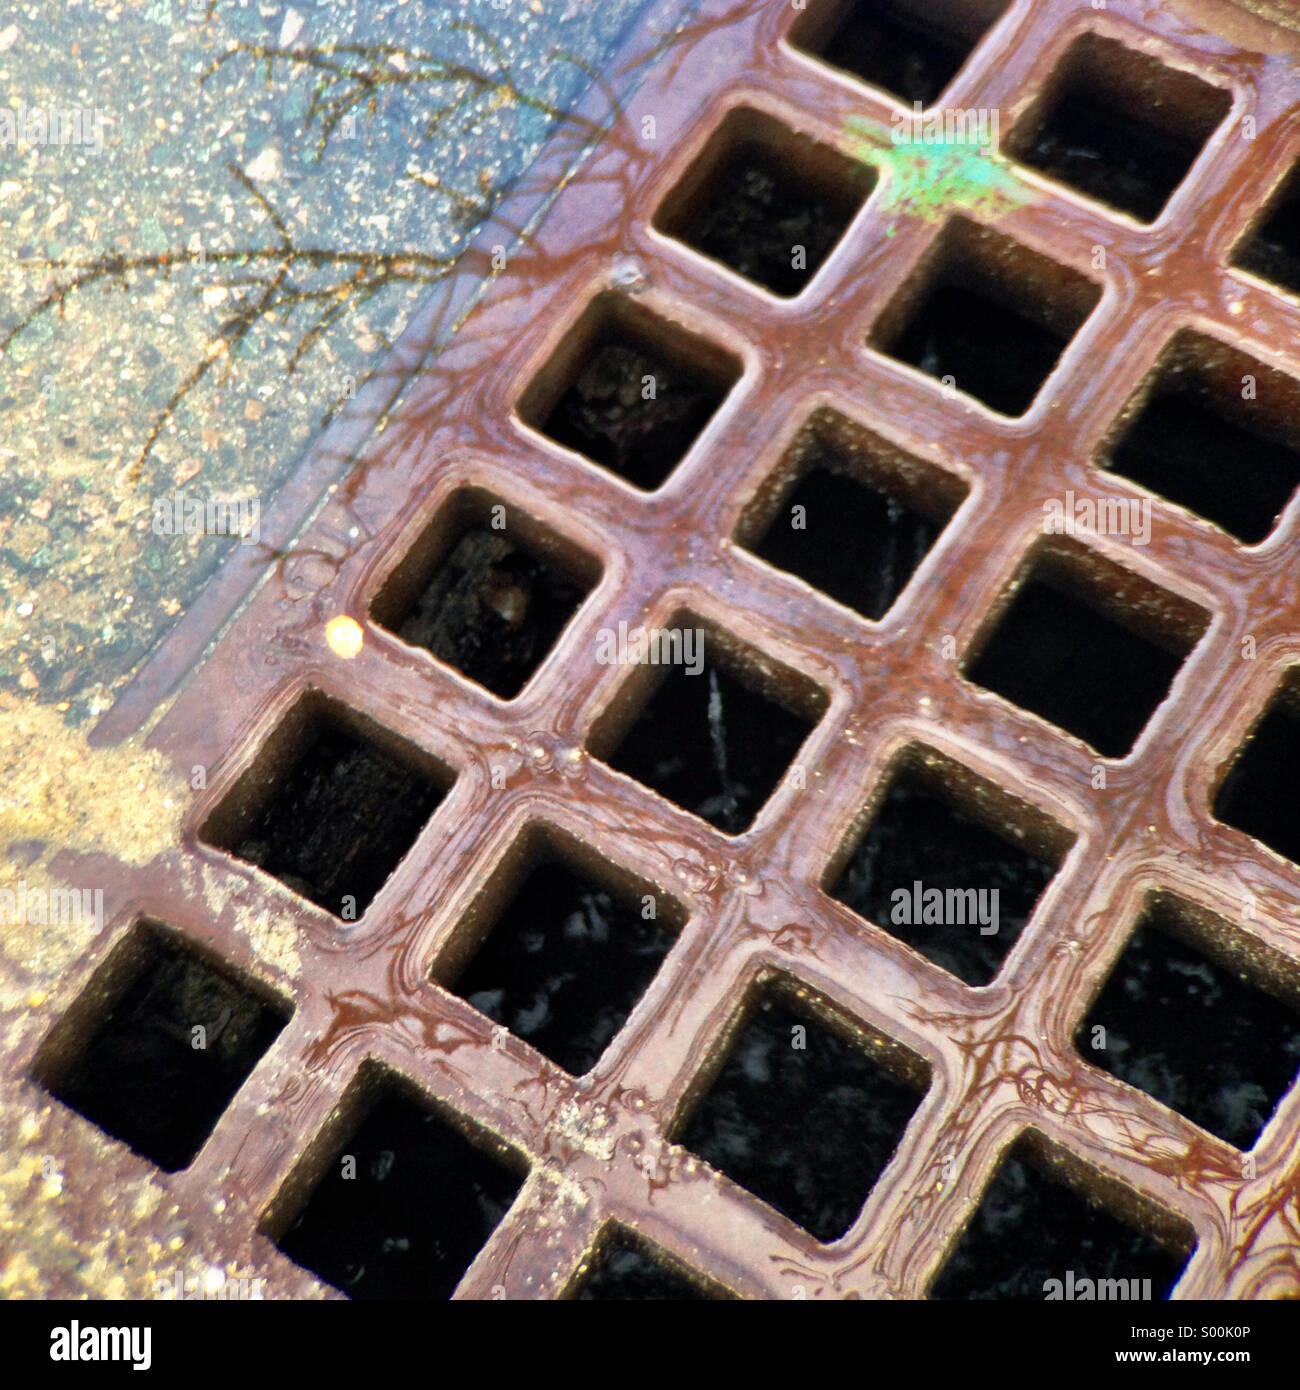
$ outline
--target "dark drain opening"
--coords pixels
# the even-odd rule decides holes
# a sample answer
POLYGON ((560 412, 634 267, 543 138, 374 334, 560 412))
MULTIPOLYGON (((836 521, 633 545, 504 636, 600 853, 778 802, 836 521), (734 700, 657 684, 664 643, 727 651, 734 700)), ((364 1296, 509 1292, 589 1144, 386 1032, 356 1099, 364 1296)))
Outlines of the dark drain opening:
POLYGON ((297 893, 345 921, 357 921, 411 847, 451 783, 451 775, 418 750, 340 705, 313 695, 301 699, 200 832, 203 841, 267 872, 297 893))
POLYGON ((771 982, 755 997, 714 1081, 694 1109, 678 1142, 825 1243, 838 1239, 850 1228, 901 1138, 929 1081, 922 1063, 893 1044, 876 1039, 880 1058, 869 1056, 863 1044, 814 1017, 787 986, 771 982))
POLYGON ((747 828, 788 773, 806 778, 806 770, 793 768, 802 745, 827 706, 824 693, 805 677, 780 666, 689 613, 677 613, 666 630, 683 636, 681 652, 669 667, 639 666, 591 736, 593 751, 615 768, 731 835, 747 828))
POLYGON ((434 974, 470 1004, 576 1076, 590 1070, 619 1031, 672 946, 685 916, 677 902, 554 834, 535 831, 524 837, 481 895, 434 974))
POLYGON ((618 1230, 602 1240, 589 1273, 574 1298, 581 1301, 706 1301, 711 1295, 694 1282, 672 1269, 662 1256, 653 1253, 645 1243, 622 1230, 618 1230))
POLYGON ((1294 294, 1300 294, 1300 170, 1290 174, 1272 198, 1255 226, 1238 245, 1233 256, 1234 264, 1294 294))
POLYGON ((1140 393, 1136 414, 1119 429, 1104 466, 1204 517, 1248 545, 1265 540, 1300 484, 1300 439, 1294 423, 1300 416, 1300 383, 1205 335, 1186 332, 1178 337, 1140 393))
POLYGON ((227 970, 198 957, 162 927, 139 923, 118 948, 46 1043, 36 1066, 36 1076, 55 1097, 168 1172, 188 1167, 242 1084, 282 1030, 288 1012, 269 1005, 227 970))
POLYGON ((1217 819, 1246 833, 1291 861, 1300 865, 1300 799, 1295 792, 1300 783, 1300 690, 1294 673, 1276 696, 1236 758, 1214 800, 1214 814, 1217 819))
POLYGON ((286 1256, 355 1299, 447 1299, 516 1197, 524 1179, 498 1157, 487 1154, 393 1078, 385 1078, 361 1123, 336 1151, 302 1207, 275 1241, 286 1256))
POLYGON ((965 486, 958 480, 911 457, 831 410, 825 409, 810 417, 774 477, 767 481, 738 526, 738 537, 757 555, 873 621, 882 618, 901 593, 965 495, 965 486))
POLYGON ((1217 957, 1213 947, 1233 944, 1232 926, 1166 896, 1153 898, 1076 1037, 1076 1046, 1087 1059, 1238 1148, 1249 1149, 1300 1068, 1300 1016, 1294 992, 1286 1003, 1254 983, 1232 958, 1217 957))
POLYGON ((1013 134, 1007 146, 1027 164, 1088 195, 1147 222, 1155 220, 1231 107, 1229 93, 1110 39, 1088 33, 1072 46, 1040 97, 1013 134))
POLYGON ((1026 413, 1064 351, 1101 296, 1098 287, 1084 277, 1057 264, 1002 235, 958 217, 950 221, 917 271, 891 304, 870 336, 870 345, 1011 418, 1026 413))
POLYGON ((619 295, 600 295, 518 404, 520 418, 566 448, 573 449, 642 490, 653 490, 662 485, 707 425, 742 372, 733 356, 661 319, 619 295))
POLYGON ((829 64, 845 70, 912 103, 932 104, 956 75, 980 39, 1006 10, 1006 0, 835 0, 815 5, 791 32, 791 42, 829 64))
POLYGON ((1020 1140, 1004 1160, 928 1296, 936 1300, 1115 1300, 1166 1299, 1184 1268, 1194 1242, 1194 1233, 1182 1222, 1116 1185, 1108 1194, 1114 1211, 1075 1186, 1080 1176, 1066 1157, 1030 1135, 1020 1140), (1124 1281, 1098 1292, 1097 1280, 1124 1281))
POLYGON ((781 296, 795 296, 808 283, 837 243, 875 184, 874 171, 790 130, 763 113, 747 108, 732 111, 656 216, 657 229, 680 240, 781 296))
POLYGON ((517 696, 551 650, 599 577, 600 567, 590 556, 531 523, 519 511, 484 494, 466 491, 456 494, 392 574, 371 605, 374 620, 410 644, 423 649, 505 700, 517 696))
POLYGON ((878 811, 830 890, 836 899, 970 985, 987 985, 996 975, 1056 871, 1072 837, 947 760, 914 748, 901 758, 878 811), (1006 812, 995 831, 988 816, 1006 812))
POLYGON ((1168 691, 1189 652, 1204 630, 1208 616, 1200 609, 1079 548, 1040 546, 1025 582, 966 671, 968 678, 1084 740, 1105 757, 1123 757, 1129 752, 1168 691))

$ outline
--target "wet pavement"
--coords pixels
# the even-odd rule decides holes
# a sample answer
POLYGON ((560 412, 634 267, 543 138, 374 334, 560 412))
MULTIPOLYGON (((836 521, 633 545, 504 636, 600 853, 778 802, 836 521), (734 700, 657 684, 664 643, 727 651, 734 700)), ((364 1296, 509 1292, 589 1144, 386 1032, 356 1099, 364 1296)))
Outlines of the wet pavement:
MULTIPOLYGON (((787 13, 753 0, 720 0, 638 95, 686 135, 651 156, 623 130, 560 191, 552 212, 475 307, 474 326, 392 414, 392 428, 302 528, 295 545, 162 715, 138 686, 117 725, 153 721, 149 739, 89 752, 49 704, 15 707, 42 756, 11 770, 9 859, 41 887, 67 870, 103 884, 112 931, 31 932, 0 977, 0 1025, 22 1089, 86 1094, 106 999, 141 1018, 171 1066, 195 1004, 243 986, 221 1022, 266 1050, 231 1048, 225 1110, 189 1167, 132 1189, 135 1253, 118 1212, 140 1164, 55 1102, 0 1107, 0 1135, 20 1158, 0 1183, 0 1228, 17 1223, 43 1267, 12 1261, 2 1276, 13 1289, 138 1287, 142 1260, 220 1248, 294 1297, 359 1277, 314 1240, 335 1199, 319 1163, 329 1145, 363 1134, 374 1182, 389 1179, 388 1138, 453 1128, 472 1142, 461 1190, 482 1199, 462 1296, 565 1296, 623 1226, 675 1271, 750 1297, 926 1297, 961 1242, 1011 1221, 1046 1226, 1019 1160, 1084 1202, 1067 1244, 1088 1251, 1102 1210, 1163 1250, 1184 1295, 1251 1297, 1294 1291, 1295 1090, 1265 1110, 1284 1080, 1244 1072, 1214 1130, 1164 1073, 1196 1002, 1241 1012, 1215 973, 1232 970, 1289 1006, 1280 1052, 1295 1054, 1296 870, 1222 820, 1208 787, 1244 744, 1294 652, 1296 509, 1276 518, 1274 544, 1249 554, 1205 520, 1162 500, 1141 554, 1117 536, 1043 541, 1043 500, 1098 487, 1096 449, 1156 362, 1172 318, 1197 313, 1281 363, 1293 356, 1296 306, 1238 273, 1226 246, 1265 195, 1266 171, 1219 126, 1181 187, 1173 240, 1025 172, 1009 154, 899 145, 889 98, 790 51, 787 13), (879 187, 793 307, 650 229, 672 180, 701 155, 722 72, 814 142, 883 172, 879 187), (556 846, 653 917, 665 895, 680 924, 652 981, 598 1061, 579 1077, 539 1055, 566 966, 533 998, 515 982, 533 937, 484 962, 484 932, 507 927, 513 892, 538 849, 556 846), (833 398, 854 443, 848 474, 927 496, 945 524, 877 623, 743 550, 744 517, 801 470, 800 424, 833 398), (1015 909, 1015 943, 980 989, 881 921, 866 878, 893 863, 885 790, 907 764, 941 789, 964 883, 998 863, 966 827, 977 825, 1050 870, 1015 909), (1035 577, 1165 655, 1138 728, 1092 727, 1070 699, 1040 699, 1036 638, 980 667, 990 634, 1017 622, 1050 633, 1023 602, 1035 577), (667 689, 599 657, 602 636, 647 616, 706 627, 725 674, 799 723, 784 745, 734 734, 738 696, 720 679, 683 714, 699 740, 683 778, 662 746, 630 758, 667 689), (658 492, 622 445, 642 414, 601 362, 603 332, 718 385, 722 394, 658 492), (1023 418, 975 405, 995 316, 942 302, 922 275, 940 235, 985 304, 1039 318, 1060 342, 1027 366, 1023 418), (349 842, 375 833, 374 863, 400 861, 357 924, 320 873, 337 855, 329 835, 301 844, 351 752, 310 739, 332 718, 368 746, 349 842), (492 614, 521 637, 544 570, 578 573, 584 553, 601 574, 546 655, 521 640, 522 693, 503 702, 468 659, 492 614), (1161 922, 1197 959, 1175 961, 1156 1044, 1106 999, 1100 1038, 1080 1032, 1104 979, 1164 979, 1132 952, 1155 882, 1169 901, 1161 922), (869 1129, 848 1193, 830 1194, 761 1102, 773 1078, 802 1110, 809 1080, 826 1101, 817 1169, 869 1129), (394 756, 446 791, 423 830, 375 813, 394 756), (509 541, 446 561, 458 494, 489 491, 509 541), (480 576, 473 603, 440 605, 457 634, 403 627, 432 582, 480 576), (838 1094, 817 1079, 812 1054, 840 1075, 846 1058, 873 1064, 838 1094), (587 442, 561 437, 553 411, 577 392, 587 442), (526 1179, 497 1226, 514 1186, 485 1177, 481 1157, 526 1179), (850 857, 863 894, 828 892, 850 857), (97 1188, 64 1196, 65 1174, 93 1171, 97 1188), (774 978, 791 1017, 756 1002, 774 978), (620 446, 599 457, 595 424, 612 425, 620 446)), ((1262 121, 1291 119, 1295 39, 1268 29, 1207 34, 1176 5, 1127 15, 1149 44, 1259 100, 1262 121)), ((1070 0, 1015 6, 996 46, 969 34, 965 98, 1009 109, 1050 76, 1070 0)), ((602 945, 604 914, 570 909, 555 912, 582 951, 602 945)), ((292 227, 246 183, 284 260, 292 227)), ((174 641, 160 669, 183 682, 194 662, 174 641)), ((426 1232, 379 1230, 385 1256, 426 1232)), ((986 1290, 988 1271, 964 1244, 965 1275, 986 1290)), ((656 420, 690 404, 665 392, 656 420)), ((1056 697, 1070 666, 1046 663, 1056 697)))
MULTIPOLYGON (((206 19, 206 2, 98 3, 7 6, 0 24, 0 109, 13 113, 15 142, 0 145, 0 342, 22 323, 0 360, 0 691, 53 708, 77 725, 99 714, 236 543, 220 535, 186 533, 169 517, 217 500, 264 508, 326 416, 361 382, 436 278, 539 148, 551 123, 544 105, 565 110, 644 0, 512 0, 496 3, 218 3, 206 19), (419 253, 429 263, 378 269, 289 373, 288 367, 322 307, 309 297, 347 282, 354 265, 294 263, 290 279, 308 296, 258 317, 233 351, 220 351, 223 324, 255 302, 256 287, 230 284, 266 270, 216 258, 238 250, 274 248, 279 238, 266 209, 226 166, 241 167, 284 222, 297 247, 341 256, 419 253), (235 44, 308 55, 342 44, 362 49, 319 59, 392 78, 347 111, 321 152, 325 115, 308 116, 317 82, 334 74, 299 57, 265 61, 230 48, 235 44), (56 308, 36 313, 53 286, 85 273, 75 268, 111 252, 129 258, 175 256, 174 264, 89 282, 56 308), (211 371, 179 404, 139 468, 135 466, 154 426, 195 368, 215 351, 211 371), (40 124, 77 114, 65 144, 41 143, 40 124), (432 60, 493 79, 483 92, 432 60), (428 118, 445 104, 453 108, 431 133, 428 118)), ((324 99, 358 89, 341 78, 324 99)))

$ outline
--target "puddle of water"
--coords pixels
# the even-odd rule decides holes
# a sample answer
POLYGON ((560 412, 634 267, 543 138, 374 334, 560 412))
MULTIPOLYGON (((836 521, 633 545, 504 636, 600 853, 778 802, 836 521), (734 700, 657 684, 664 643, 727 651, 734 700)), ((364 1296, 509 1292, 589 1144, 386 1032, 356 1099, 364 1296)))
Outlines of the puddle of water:
MULTIPOLYGON (((77 291, 59 313, 40 314, 0 358, 0 688, 53 704, 74 721, 100 713, 238 540, 213 532, 212 501, 236 499, 254 521, 331 409, 355 388, 426 292, 426 263, 398 267, 412 278, 366 284, 290 375, 286 366, 330 299, 305 299, 255 323, 232 354, 215 352, 225 325, 265 287, 228 281, 269 275, 270 262, 222 263, 221 255, 280 242, 268 209, 226 166, 242 168, 300 248, 454 257, 510 179, 533 159, 549 128, 546 113, 484 90, 428 131, 431 114, 467 88, 421 81, 418 52, 499 75, 505 62, 518 90, 564 109, 588 79, 560 50, 595 68, 643 0, 474 8, 478 34, 463 29, 463 7, 438 2, 253 4, 220 0, 206 23, 182 0, 126 5, 96 0, 74 10, 27 3, 0 22, 0 139, 13 121, 14 142, 0 145, 0 340, 52 290, 49 261, 177 255, 170 277, 152 269, 77 291), (202 76, 234 44, 306 49, 332 45, 389 45, 341 57, 383 75, 375 102, 352 106, 318 162, 321 120, 304 129, 317 82, 332 75, 288 61, 266 65, 241 52, 202 76), (128 473, 161 413, 209 352, 214 365, 197 389, 184 396, 137 476, 128 473)), ((346 268, 295 265, 289 280, 310 297, 347 278, 346 268)), ((353 89, 326 86, 325 99, 353 89)))

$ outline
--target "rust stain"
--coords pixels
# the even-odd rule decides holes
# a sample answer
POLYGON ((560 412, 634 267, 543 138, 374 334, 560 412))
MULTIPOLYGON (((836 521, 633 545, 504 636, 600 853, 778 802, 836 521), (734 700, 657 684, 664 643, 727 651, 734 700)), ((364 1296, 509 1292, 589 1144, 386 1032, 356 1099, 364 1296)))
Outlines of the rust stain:
MULTIPOLYGON (((1300 1288, 1295 1197, 1300 1111, 1292 1094, 1247 1170, 1236 1151, 1080 1060, 1071 1033, 1133 918, 1145 882, 1220 905, 1251 889, 1247 945, 1300 964, 1298 872, 1211 821, 1206 790, 1297 651, 1299 517, 1290 516, 1268 547, 1253 552, 1165 503, 1143 554, 1097 540, 1125 576, 1117 601, 1142 610, 1138 579, 1212 614, 1195 665, 1098 797, 1092 750, 973 688, 943 647, 957 633, 965 650, 1042 528, 1042 499, 1099 487, 1089 460, 1179 322, 1192 318, 1298 375, 1296 305, 1244 281, 1224 259, 1277 177, 1255 157, 1295 122, 1296 47, 1279 30, 1280 63, 1190 24, 1182 8, 1113 0, 1102 19, 1081 0, 1024 0, 1015 7, 1015 51, 982 47, 948 97, 1010 109, 1049 75, 1065 27, 1121 23, 1185 67, 1228 81, 1261 122, 1257 143, 1219 141, 1173 225, 1157 231, 1028 181, 1009 157, 886 154, 896 103, 799 58, 782 40, 797 13, 782 5, 714 0, 652 69, 610 138, 571 176, 565 140, 535 178, 563 190, 442 354, 418 378, 299 540, 268 556, 269 577, 140 749, 95 753, 50 729, 58 770, 37 774, 4 822, 9 839, 73 845, 103 872, 112 921, 137 905, 293 996, 298 1009, 285 1052, 249 1080, 239 1125, 222 1123, 190 1169, 166 1177, 104 1142, 25 1079, 50 1011, 19 994, 3 997, 8 1072, 21 1086, 4 1113, 17 1157, 0 1189, 23 1240, 0 1277, 17 1292, 135 1288, 123 1270, 160 1259, 170 1219, 256 1271, 280 1297, 321 1292, 258 1234, 263 1214, 340 1106, 341 1087, 374 1055, 528 1162, 539 1176, 466 1276, 459 1297, 548 1297, 569 1289, 613 1218, 714 1283, 749 1297, 924 1297, 1012 1138, 1032 1126, 1070 1154, 1097 1187, 1119 1185, 1193 1226, 1202 1238, 1178 1296, 1237 1298, 1300 1288), (824 1247, 684 1151, 670 1137, 747 984, 771 970, 789 976, 811 1007, 848 1015, 873 1046, 906 1050, 928 1065, 931 1085, 883 1182, 844 1241, 824 1247), (688 920, 647 1006, 580 1081, 553 1068, 427 977, 485 878, 529 822, 543 821, 681 900, 688 920), (995 983, 976 992, 828 899, 821 884, 902 741, 933 747, 1078 831, 1078 845, 995 983), (426 835, 361 921, 346 928, 197 835, 306 687, 347 706, 455 774, 426 835), (827 699, 807 754, 816 775, 774 794, 749 831, 729 837, 612 772, 602 759, 601 721, 627 701, 626 672, 591 659, 602 627, 670 620, 687 594, 719 628, 763 655, 754 676, 795 701, 811 682, 827 699), (965 481, 975 499, 886 619, 872 624, 789 583, 734 543, 745 510, 786 460, 793 429, 827 401, 901 450, 965 481), (1107 248, 1104 298, 1030 413, 1014 422, 951 401, 939 384, 863 348, 869 328, 954 211, 985 222, 1080 275, 1095 244, 1107 248), (594 555, 600 584, 518 699, 502 702, 389 632, 370 612, 383 583, 446 503, 467 486, 488 492, 562 556, 594 555), (732 104, 743 99, 827 146, 893 164, 804 305, 757 295, 651 227, 660 204, 732 104), (560 389, 565 345, 587 306, 610 293, 739 364, 740 378, 697 445, 657 492, 639 494, 529 425, 525 390, 560 389), (129 1224, 109 1183, 66 1202, 29 1156, 45 1146, 88 1162, 105 1153, 138 1185, 129 1224), (125 778, 141 793, 124 827, 104 788, 125 778), (207 766, 208 786, 189 796, 169 767, 207 766), (647 112, 670 137, 649 147, 634 132, 647 112), (1238 659, 1246 634, 1258 638, 1258 663, 1238 659)), ((43 993, 89 942, 29 974, 43 993)))

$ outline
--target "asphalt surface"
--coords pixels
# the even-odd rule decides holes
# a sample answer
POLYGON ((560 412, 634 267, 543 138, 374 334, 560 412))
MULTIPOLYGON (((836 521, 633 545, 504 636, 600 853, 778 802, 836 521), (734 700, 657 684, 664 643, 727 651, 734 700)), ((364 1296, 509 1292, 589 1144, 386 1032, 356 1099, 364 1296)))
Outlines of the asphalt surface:
MULTIPOLYGON (((429 285, 389 281, 364 303, 353 300, 290 373, 286 368, 316 316, 310 299, 257 319, 231 352, 221 350, 223 327, 258 291, 231 281, 266 269, 218 259, 221 253, 275 246, 278 235, 268 211, 227 167, 242 168, 300 248, 453 259, 510 182, 536 155, 551 123, 546 112, 503 96, 503 84, 556 110, 568 109, 645 0, 501 0, 255 3, 221 0, 207 19, 187 0, 59 1, 6 7, 0 22, 0 337, 23 324, 0 359, 0 692, 53 709, 66 724, 84 725, 102 712, 217 567, 234 539, 186 532, 173 520, 197 502, 232 501, 263 508, 330 411, 395 337, 429 285), (359 102, 321 150, 322 118, 309 119, 314 86, 325 73, 301 56, 329 45, 359 45, 360 52, 316 56, 386 74, 373 103, 359 102), (169 275, 147 262, 120 279, 101 276, 42 312, 42 298, 85 265, 114 252, 130 260, 179 256, 169 275), (139 467, 140 455, 172 398, 210 352, 213 365, 176 406, 139 467), (431 70, 438 59, 497 80, 484 92, 431 70), (297 53, 268 64, 243 50, 211 66, 237 43, 297 53), (429 115, 446 105, 452 109, 431 132, 429 115), (57 118, 65 125, 61 143, 48 134, 57 118)), ((293 279, 308 296, 338 281, 338 273, 294 266, 293 279)), ((342 81, 325 98, 352 90, 342 81)))

